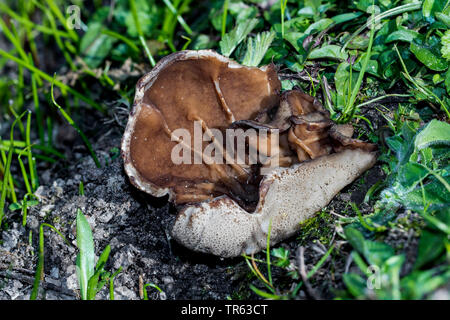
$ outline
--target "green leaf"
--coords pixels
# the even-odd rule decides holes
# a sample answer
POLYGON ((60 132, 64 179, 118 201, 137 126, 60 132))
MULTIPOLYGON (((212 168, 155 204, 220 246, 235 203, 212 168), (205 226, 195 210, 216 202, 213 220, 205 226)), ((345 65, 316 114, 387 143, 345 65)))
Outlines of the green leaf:
POLYGON ((414 40, 421 37, 420 33, 417 32, 417 31, 406 29, 402 30, 399 30, 392 33, 386 38, 385 43, 387 43, 395 41, 403 41, 411 43, 414 40))
POLYGON ((306 38, 307 36, 305 33, 301 32, 290 32, 285 34, 285 40, 286 40, 294 47, 297 52, 301 54, 306 53, 305 49, 303 47, 303 42, 306 38))
POLYGON ((101 269, 106 263, 109 257, 109 256, 111 249, 110 245, 108 244, 105 248, 104 250, 100 256, 98 260, 95 268, 97 269, 101 269))
POLYGON ((429 18, 433 16, 436 12, 440 12, 444 9, 447 0, 424 0, 422 8, 423 15, 425 18, 429 18))
POLYGON ((365 250, 365 239, 362 233, 360 232, 356 229, 351 227, 348 227, 344 229, 344 233, 347 240, 352 246, 355 249, 362 254, 364 254, 365 250))
POLYGON ((251 19, 238 24, 231 32, 224 35, 223 39, 219 43, 221 53, 225 56, 229 57, 240 43, 244 40, 251 31, 255 28, 259 21, 258 19, 251 19))
POLYGON ((109 256, 111 249, 110 245, 108 244, 100 256, 97 262, 94 273, 89 280, 88 285, 87 292, 88 290, 87 299, 88 300, 94 300, 96 296, 98 291, 103 287, 106 282, 105 280, 99 282, 100 278, 105 273, 104 266, 105 266, 109 256))
POLYGON ((347 61, 343 61, 345 62, 340 63, 335 73, 334 77, 334 81, 337 93, 337 100, 334 104, 339 107, 343 107, 346 103, 349 92, 349 85, 353 89, 356 85, 359 73, 353 70, 351 78, 350 75, 350 65, 347 61))
POLYGON ((450 278, 450 270, 448 267, 445 269, 440 267, 424 271, 416 271, 408 275, 401 280, 401 286, 403 290, 405 299, 417 300, 418 299, 423 299, 425 295, 433 291, 449 282, 450 278))
MULTIPOLYGON (((24 202, 22 199, 20 202, 18 202, 10 204, 8 208, 10 211, 14 211, 19 210, 23 208, 24 202)), ((26 203, 26 207, 28 208, 36 205, 40 203, 39 202, 38 200, 27 200, 26 203)))
POLYGON ((434 119, 426 125, 417 135, 414 142, 414 145, 417 150, 420 150, 431 146, 438 145, 443 145, 450 146, 450 124, 434 119))
MULTIPOLYGON (((417 188, 412 191, 408 192, 404 192, 404 190, 398 190, 394 188, 395 195, 396 200, 400 202, 403 206, 409 209, 415 210, 422 211, 426 205, 431 205, 427 208, 430 210, 442 210, 446 208, 450 202, 450 195, 445 188, 440 182, 435 179, 431 179, 431 182, 428 183, 421 188, 417 188)), ((446 178, 447 182, 450 183, 450 179, 446 178)))
POLYGON ((405 255, 397 255, 393 256, 386 260, 381 269, 381 272, 388 275, 391 289, 388 296, 391 299, 396 300, 400 300, 402 295, 401 296, 400 281, 400 274, 402 266, 405 260, 405 255))
POLYGON ((442 46, 441 51, 442 57, 448 60, 450 60, 450 30, 447 30, 444 35, 441 39, 442 46))
POLYGON ((322 19, 312 24, 306 29, 304 33, 310 35, 319 32, 323 31, 335 22, 331 19, 325 18, 326 19, 322 19))
POLYGON ((436 12, 436 18, 443 23, 448 27, 450 28, 450 16, 446 14, 440 12, 436 12))
POLYGON ((355 228, 351 227, 346 227, 344 230, 345 237, 353 247, 356 250, 363 255, 366 260, 371 264, 375 265, 380 266, 389 258, 394 255, 394 250, 388 245, 384 243, 366 240, 361 232, 355 228))
POLYGON ((441 57, 439 52, 436 52, 436 48, 422 44, 419 44, 415 42, 411 42, 410 49, 417 59, 430 69, 436 71, 445 71, 448 67, 448 63, 445 59, 441 57))
POLYGON ((264 298, 274 300, 279 300, 281 297, 275 294, 269 293, 265 291, 259 289, 254 286, 255 285, 250 284, 250 289, 256 293, 258 295, 264 298))
POLYGON ((363 35, 357 35, 348 43, 347 48, 350 49, 365 50, 368 46, 369 42, 369 38, 367 36, 363 35))
POLYGON ((275 266, 282 267, 286 267, 290 264, 289 257, 289 251, 286 249, 282 247, 280 247, 278 248, 272 249, 271 253, 273 257, 278 258, 271 263, 275 265, 275 266))
POLYGON ((445 250, 445 242, 446 236, 444 233, 440 233, 433 230, 424 229, 421 236, 419 241, 417 258, 415 262, 414 268, 419 269, 423 266, 439 257, 445 250))
MULTIPOLYGON (((164 20, 162 33, 171 33, 171 28, 174 28, 177 19, 171 14, 169 13, 169 9, 162 5, 156 5, 154 0, 135 0, 134 3, 136 9, 137 17, 139 21, 139 26, 144 36, 150 36, 157 28, 161 23, 164 20)), ((114 11, 114 20, 119 22, 120 26, 125 30, 127 35, 133 38, 137 38, 139 35, 138 28, 135 22, 133 14, 131 10, 129 1, 120 1, 114 11)))
POLYGON ((361 12, 355 12, 351 13, 346 13, 338 15, 335 16, 331 18, 336 24, 338 24, 346 22, 357 19, 359 17, 364 13, 361 12))
POLYGON ((410 162, 399 168, 398 176, 398 180, 401 185, 407 190, 411 190, 415 188, 420 182, 428 176, 429 172, 426 167, 418 163, 410 162))
POLYGON ((268 49, 275 37, 275 32, 263 32, 258 34, 253 38, 249 38, 247 44, 247 49, 244 57, 241 64, 248 66, 253 66, 255 67, 259 65, 264 57, 268 49))
POLYGON ((370 264, 380 266, 384 263, 395 254, 395 252, 392 247, 384 243, 380 242, 365 240, 365 252, 362 252, 366 259, 370 264))
POLYGON ((343 275, 343 280, 349 291, 356 298, 365 296, 365 293, 367 289, 367 284, 365 280, 360 276, 356 274, 352 273, 348 273, 343 275))
POLYGON ((313 49, 308 56, 308 59, 331 59, 339 61, 345 61, 348 57, 348 56, 347 52, 343 52, 341 51, 342 47, 335 45, 325 45, 324 47, 318 48, 313 49))
POLYGON ((102 23, 95 22, 90 24, 89 25, 88 30, 81 40, 80 49, 83 59, 90 68, 95 68, 99 66, 108 55, 113 47, 113 46, 118 40, 108 35, 102 33, 103 26, 102 23))
POLYGON ((83 214, 79 208, 77 211, 76 227, 77 233, 77 246, 79 250, 77 258, 76 266, 77 274, 80 286, 81 296, 82 300, 86 300, 88 296, 88 284, 89 280, 94 273, 95 261, 94 245, 92 233, 90 226, 86 218, 83 214))
POLYGON ((447 70, 445 78, 445 84, 447 92, 447 94, 449 94, 450 96, 450 69, 448 70, 447 70))

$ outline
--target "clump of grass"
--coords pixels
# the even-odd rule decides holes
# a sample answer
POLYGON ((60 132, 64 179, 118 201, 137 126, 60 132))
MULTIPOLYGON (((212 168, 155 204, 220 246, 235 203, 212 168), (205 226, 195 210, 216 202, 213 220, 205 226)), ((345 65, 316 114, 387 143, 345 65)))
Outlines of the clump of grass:
POLYGON ((70 125, 78 132, 89 151, 97 167, 101 168, 101 165, 95 153, 89 140, 83 132, 70 116, 56 101, 54 97, 53 88, 53 83, 52 81, 51 92, 51 96, 53 104, 57 107, 60 112, 70 125))
POLYGON ((2 171, 3 179, 2 184, 2 188, 0 198, 0 227, 4 216, 4 212, 6 197, 8 191, 13 202, 17 202, 17 197, 15 192, 15 188, 12 175, 11 174, 11 165, 14 147, 14 130, 15 126, 25 114, 25 111, 23 114, 16 118, 11 127, 10 134, 10 146, 8 152, 7 158, 5 159, 4 153, 2 153, 3 161, 6 164, 2 171))
MULTIPOLYGON (((355 87, 351 88, 351 79, 349 82, 349 93, 351 90, 351 94, 347 101, 347 103, 343 110, 341 115, 338 119, 338 122, 345 123, 349 121, 354 117, 356 110, 355 106, 355 102, 357 95, 360 91, 363 79, 368 66, 369 61, 371 56, 373 43, 375 34, 375 18, 374 13, 371 18, 371 30, 370 32, 368 48, 363 61, 362 67, 359 73, 357 81, 355 87)), ((351 73, 352 67, 350 64, 350 79, 352 78, 351 73)))
POLYGON ((110 245, 107 245, 95 264, 95 255, 94 244, 91 230, 88 222, 86 218, 79 208, 77 212, 76 226, 77 230, 77 246, 79 250, 76 261, 77 272, 82 300, 94 300, 97 294, 103 287, 107 281, 109 281, 110 295, 110 299, 114 301, 114 292, 113 279, 122 271, 122 266, 112 274, 106 271, 105 268, 111 249, 110 245))

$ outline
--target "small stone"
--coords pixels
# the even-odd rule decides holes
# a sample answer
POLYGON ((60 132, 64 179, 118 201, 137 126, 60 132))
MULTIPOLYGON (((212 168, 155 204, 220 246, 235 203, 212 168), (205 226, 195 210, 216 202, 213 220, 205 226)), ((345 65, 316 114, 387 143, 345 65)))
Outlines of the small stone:
POLYGON ((44 205, 41 209, 39 213, 40 218, 41 217, 44 217, 54 209, 55 205, 49 204, 48 205, 44 205))
POLYGON ((115 299, 118 300, 133 300, 137 299, 137 297, 136 293, 124 286, 119 286, 121 287, 118 287, 114 290, 116 294, 115 295, 115 299))
POLYGON ((163 283, 167 285, 169 284, 173 284, 174 283, 174 279, 170 276, 166 276, 162 278, 163 283))
POLYGON ((59 279, 59 269, 56 267, 52 267, 51 271, 50 272, 50 276, 55 279, 59 279))
POLYGON ((16 300, 21 294, 20 290, 23 286, 23 285, 20 281, 16 280, 13 280, 8 282, 5 288, 2 289, 11 297, 11 300, 16 300))
POLYGON ((71 290, 78 290, 78 279, 76 273, 77 272, 73 272, 68 278, 67 276, 66 284, 67 288, 71 290))
POLYGON ((342 201, 346 202, 350 202, 351 200, 351 194, 347 193, 343 193, 339 195, 341 196, 340 197, 342 201))
POLYGON ((2 246, 6 251, 10 251, 17 246, 17 244, 19 240, 20 234, 19 230, 15 229, 11 229, 3 233, 3 246, 2 246))

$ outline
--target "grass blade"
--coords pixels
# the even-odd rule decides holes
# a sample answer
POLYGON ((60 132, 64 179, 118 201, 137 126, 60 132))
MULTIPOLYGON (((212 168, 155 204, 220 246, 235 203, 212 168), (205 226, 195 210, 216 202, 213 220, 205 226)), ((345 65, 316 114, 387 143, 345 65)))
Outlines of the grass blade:
POLYGON ((53 84, 52 82, 51 91, 51 96, 53 104, 57 107, 63 116, 68 122, 72 127, 74 127, 81 137, 89 151, 97 167, 100 169, 101 165, 93 149, 91 144, 88 139, 78 126, 66 112, 55 100, 53 92, 53 84))
MULTIPOLYGON (((15 126, 25 114, 25 112, 17 118, 16 118, 11 127, 10 136, 10 146, 5 164, 3 176, 2 188, 0 198, 0 228, 4 214, 4 209, 6 198, 7 184, 12 181, 10 173, 10 169, 11 165, 14 146, 13 147, 14 135, 14 130, 15 126)), ((14 184, 10 185, 12 196, 12 201, 17 203, 17 199, 15 195, 14 188, 14 184)))
POLYGON ((91 229, 89 224, 86 218, 83 214, 79 208, 77 212, 76 228, 77 232, 77 246, 79 250, 76 263, 77 274, 80 286, 81 298, 85 301, 88 297, 88 285, 89 281, 94 274, 95 261, 94 246, 93 238, 91 229))
POLYGON ((43 278, 44 274, 43 275, 44 267, 44 232, 43 230, 44 226, 48 227, 54 231, 70 246, 70 244, 67 240, 61 233, 61 232, 51 225, 46 223, 41 223, 39 231, 39 250, 38 261, 34 281, 32 291, 30 296, 30 300, 36 300, 38 295, 39 288, 40 282, 43 278))
POLYGON ((100 105, 77 91, 51 76, 25 61, 22 60, 16 57, 1 49, 0 50, 0 55, 15 62, 21 66, 29 70, 29 71, 38 75, 47 81, 55 84, 60 87, 62 91, 66 92, 70 92, 72 94, 76 97, 84 101, 96 109, 104 113, 105 111, 100 105))
POLYGON ((191 29, 187 24, 180 14, 179 14, 177 10, 172 4, 170 1, 171 0, 163 0, 163 1, 166 5, 168 8, 177 19, 180 24, 184 29, 188 35, 190 35, 192 34, 192 30, 191 29))

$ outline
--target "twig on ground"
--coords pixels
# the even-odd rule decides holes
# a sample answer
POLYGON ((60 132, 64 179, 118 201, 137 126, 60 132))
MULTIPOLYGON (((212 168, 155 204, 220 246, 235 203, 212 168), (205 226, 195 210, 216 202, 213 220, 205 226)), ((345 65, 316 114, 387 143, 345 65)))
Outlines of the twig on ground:
POLYGON ((300 246, 297 251, 297 261, 300 274, 300 275, 305 286, 308 294, 312 299, 317 300, 322 300, 321 298, 312 287, 308 280, 306 269, 304 261, 304 247, 300 246))
MULTIPOLYGON (((17 280, 21 282, 26 283, 33 286, 34 280, 34 276, 29 276, 22 273, 27 273, 31 274, 35 273, 32 271, 24 270, 19 272, 11 271, 0 271, 0 277, 17 280)), ((77 297, 75 293, 71 290, 63 288, 52 282, 59 282, 59 280, 56 280, 48 276, 44 276, 44 280, 41 283, 41 287, 48 290, 52 290, 72 297, 77 297)))

